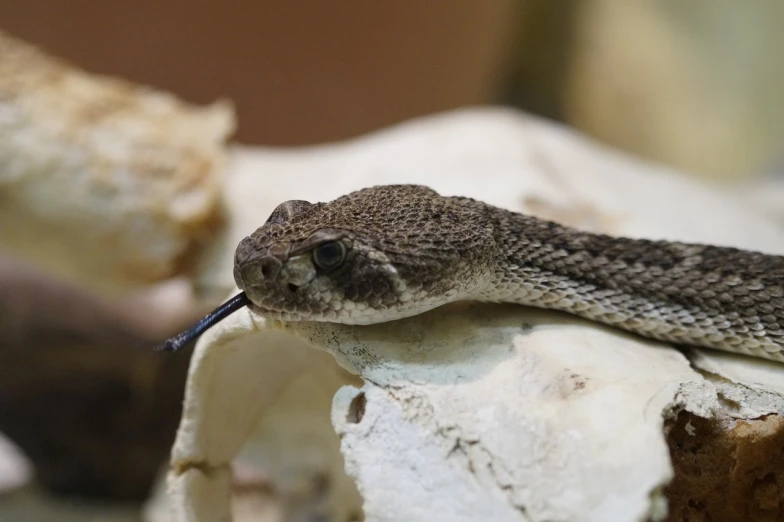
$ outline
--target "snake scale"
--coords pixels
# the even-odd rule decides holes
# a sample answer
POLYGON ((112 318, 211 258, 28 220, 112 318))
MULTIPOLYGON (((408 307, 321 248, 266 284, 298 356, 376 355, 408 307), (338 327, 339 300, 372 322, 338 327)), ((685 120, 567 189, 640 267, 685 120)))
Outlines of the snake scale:
POLYGON ((288 201, 278 206, 264 225, 240 242, 235 253, 234 279, 243 292, 227 313, 245 304, 263 315, 287 321, 303 320, 361 324, 389 321, 418 314, 453 301, 466 300, 513 303, 562 311, 654 339, 728 351, 784 362, 784 257, 718 246, 615 237, 589 233, 463 197, 444 197, 429 188, 417 185, 386 185, 360 190, 326 203, 288 201))

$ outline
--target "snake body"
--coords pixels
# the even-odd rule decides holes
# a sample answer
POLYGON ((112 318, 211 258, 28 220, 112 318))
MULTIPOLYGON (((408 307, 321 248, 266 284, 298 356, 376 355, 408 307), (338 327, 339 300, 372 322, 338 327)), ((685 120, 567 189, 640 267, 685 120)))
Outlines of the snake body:
POLYGON ((560 310, 650 338, 740 353, 784 362, 784 257, 718 246, 615 237, 589 233, 463 197, 445 197, 426 187, 415 185, 387 185, 360 190, 324 204, 290 200, 278 206, 264 225, 239 243, 235 256, 234 278, 257 312, 284 320, 326 321, 353 324, 370 324, 412 316, 453 301, 468 300, 517 303, 535 307, 560 310))

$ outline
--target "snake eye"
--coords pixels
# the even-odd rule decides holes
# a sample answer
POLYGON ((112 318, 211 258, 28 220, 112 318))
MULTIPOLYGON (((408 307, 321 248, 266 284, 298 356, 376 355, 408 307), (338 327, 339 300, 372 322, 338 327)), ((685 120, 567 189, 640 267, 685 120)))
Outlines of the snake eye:
POLYGON ((327 270, 336 268, 338 266, 345 260, 346 254, 346 248, 343 242, 339 241, 332 241, 321 244, 314 249, 312 254, 314 263, 320 268, 327 270))

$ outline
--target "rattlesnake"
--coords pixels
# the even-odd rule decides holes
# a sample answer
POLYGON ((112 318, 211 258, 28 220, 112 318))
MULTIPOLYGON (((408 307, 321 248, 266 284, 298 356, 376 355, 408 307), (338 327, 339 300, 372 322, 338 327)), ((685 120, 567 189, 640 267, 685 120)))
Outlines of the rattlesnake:
POLYGON ((266 316, 288 321, 304 320, 359 324, 384 322, 415 315, 456 300, 518 303, 535 307, 560 310, 655 339, 740 353, 784 362, 784 257, 718 246, 624 238, 588 233, 463 197, 444 197, 427 187, 416 185, 389 185, 363 189, 324 204, 290 200, 278 206, 264 225, 240 242, 235 253, 234 279, 243 292, 191 329, 163 345, 174 350, 224 316, 245 305, 266 316))

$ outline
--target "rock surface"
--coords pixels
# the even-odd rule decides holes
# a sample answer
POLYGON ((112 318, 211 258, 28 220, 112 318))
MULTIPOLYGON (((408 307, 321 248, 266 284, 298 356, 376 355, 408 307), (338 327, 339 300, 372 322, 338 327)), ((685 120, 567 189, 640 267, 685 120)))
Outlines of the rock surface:
MULTIPOLYGON (((335 520, 352 519, 362 507, 366 520, 590 520, 603 521, 689 520, 706 515, 715 520, 750 520, 753 515, 781 511, 777 490, 784 471, 774 459, 760 460, 752 447, 781 452, 782 366, 706 351, 684 351, 560 314, 519 307, 473 303, 451 305, 410 319, 368 327, 299 323, 283 326, 242 310, 205 334, 197 345, 190 368, 183 416, 172 456, 169 487, 176 520, 214 520, 228 514, 232 503, 231 466, 237 457, 260 468, 284 497, 298 490, 296 484, 310 484, 310 496, 298 504, 335 520), (297 434, 309 433, 296 446, 279 442, 297 434), (723 481, 724 494, 711 493, 710 480, 723 481), (363 379, 362 387, 352 384, 350 373, 363 379), (331 412, 322 400, 334 394, 331 412), (739 469, 743 478, 723 480, 739 469)), ((296 151, 235 149, 226 191, 230 221, 198 279, 203 286, 234 293, 231 266, 233 246, 262 223, 277 204, 288 199, 326 200, 373 183, 425 183, 445 194, 469 195, 506 208, 533 213, 586 229, 619 235, 698 241, 783 253, 784 232, 774 223, 729 196, 669 171, 614 153, 561 128, 511 112, 479 109, 424 119, 351 142, 296 151)))
POLYGON ((173 96, 115 79, 88 74, 0 31, 0 233, 3 247, 25 257, 46 271, 87 287, 104 291, 128 290, 183 273, 210 227, 220 218, 219 202, 226 140, 234 128, 233 113, 224 102, 201 108, 186 105, 173 96))

